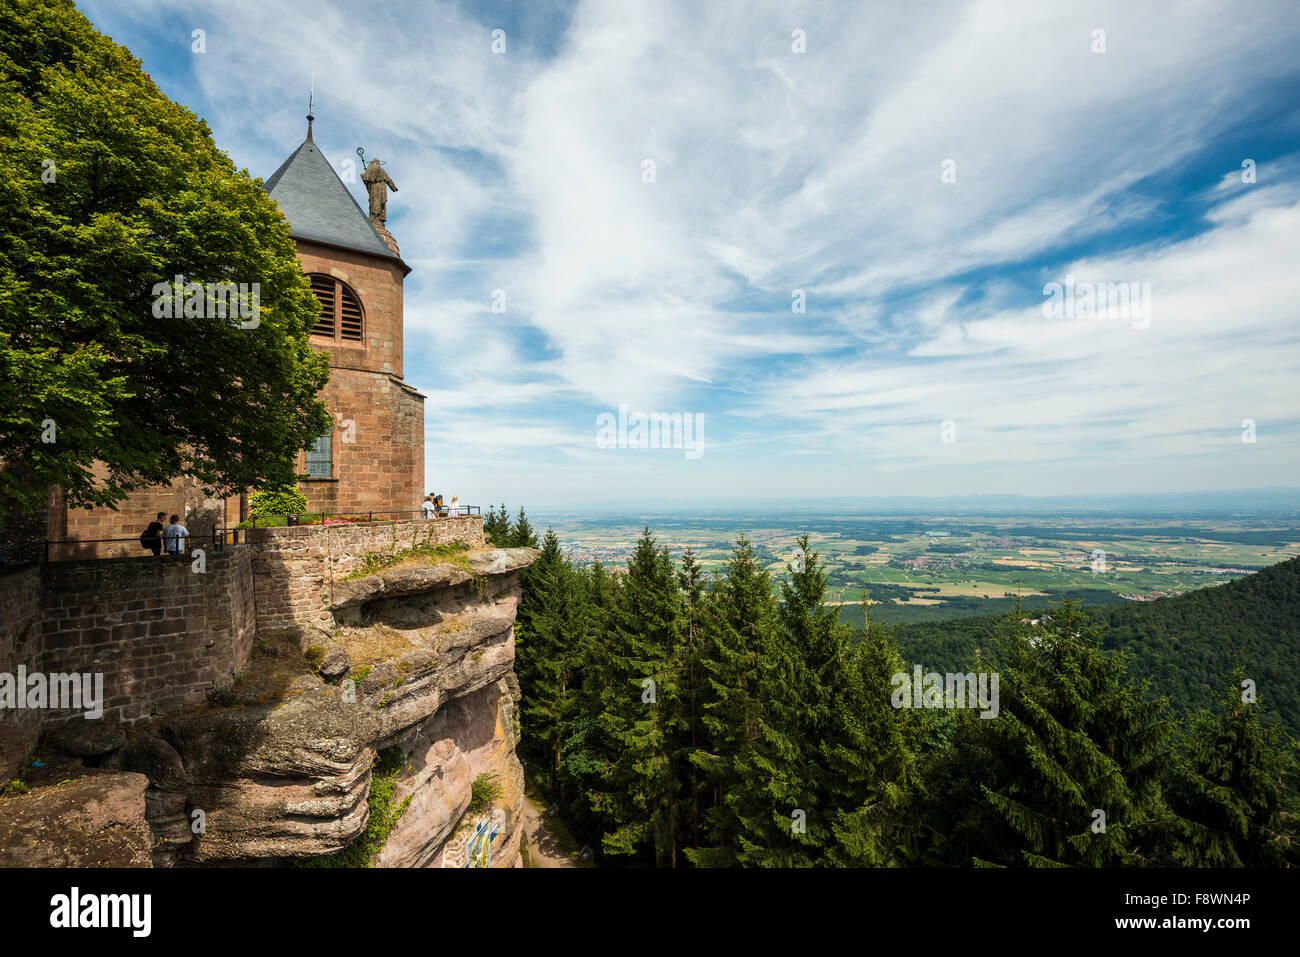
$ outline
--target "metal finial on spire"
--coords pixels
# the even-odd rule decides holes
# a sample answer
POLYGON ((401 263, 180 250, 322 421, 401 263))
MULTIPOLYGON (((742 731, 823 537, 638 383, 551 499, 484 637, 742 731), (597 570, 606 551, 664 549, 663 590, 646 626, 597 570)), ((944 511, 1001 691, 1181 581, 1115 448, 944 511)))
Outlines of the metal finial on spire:
POLYGON ((314 108, 314 71, 313 71, 310 91, 309 94, 309 111, 306 117, 308 121, 307 140, 314 142, 313 137, 312 125, 314 118, 313 112, 314 108))

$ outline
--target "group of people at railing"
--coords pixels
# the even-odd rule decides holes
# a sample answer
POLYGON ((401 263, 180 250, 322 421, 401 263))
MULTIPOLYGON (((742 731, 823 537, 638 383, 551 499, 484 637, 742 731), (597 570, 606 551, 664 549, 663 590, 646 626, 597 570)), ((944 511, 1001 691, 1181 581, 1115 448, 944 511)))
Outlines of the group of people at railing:
POLYGON ((162 520, 167 513, 159 512, 156 517, 141 534, 139 539, 142 547, 151 551, 154 556, 161 559, 163 552, 173 559, 183 556, 186 552, 190 534, 186 526, 179 522, 179 515, 173 514, 165 524, 162 520))
POLYGON ((444 504, 442 494, 430 492, 421 504, 421 517, 427 519, 438 517, 458 517, 463 514, 469 515, 468 507, 458 505, 458 496, 453 494, 450 503, 444 504))
MULTIPOLYGON (((159 512, 138 537, 139 545, 159 560, 168 559, 179 560, 188 556, 192 537, 190 531, 181 521, 179 515, 159 512)), ((44 560, 65 560, 69 558, 110 557, 98 554, 96 546, 108 545, 120 547, 133 539, 70 539, 61 541, 45 540, 44 560), (63 553, 50 551, 52 547, 66 549, 63 553), (67 549, 74 549, 74 554, 65 553, 67 549)), ((424 519, 471 516, 479 511, 476 506, 460 504, 458 495, 452 495, 450 503, 445 503, 442 494, 430 492, 421 503, 419 515, 424 519)), ((213 546, 219 548, 223 544, 238 544, 244 525, 234 529, 212 528, 213 546)), ((363 519, 339 519, 332 521, 322 514, 322 524, 341 524, 349 521, 370 519, 373 513, 368 513, 363 519)), ((297 515, 286 516, 287 524, 298 525, 297 515)), ((383 513, 399 519, 410 512, 383 513)), ((208 532, 200 530, 201 537, 208 532)))

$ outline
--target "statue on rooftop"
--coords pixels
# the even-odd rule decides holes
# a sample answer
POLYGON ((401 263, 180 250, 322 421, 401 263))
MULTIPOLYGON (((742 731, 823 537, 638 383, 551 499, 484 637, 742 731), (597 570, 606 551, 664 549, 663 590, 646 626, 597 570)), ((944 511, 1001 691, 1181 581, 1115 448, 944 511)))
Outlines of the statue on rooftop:
POLYGON ((399 190, 377 159, 371 159, 360 177, 367 187, 369 199, 369 218, 376 226, 382 226, 386 221, 387 188, 391 188, 395 192, 399 190))

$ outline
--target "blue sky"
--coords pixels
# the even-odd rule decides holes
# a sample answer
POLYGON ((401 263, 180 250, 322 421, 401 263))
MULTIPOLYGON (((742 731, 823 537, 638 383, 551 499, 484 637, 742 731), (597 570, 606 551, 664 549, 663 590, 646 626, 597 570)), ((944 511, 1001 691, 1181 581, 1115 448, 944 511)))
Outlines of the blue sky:
POLYGON ((337 167, 359 146, 384 160, 400 191, 389 199, 389 226, 413 271, 406 281, 406 378, 425 393, 427 486, 475 503, 595 505, 603 501, 914 495, 1138 493, 1296 485, 1300 451, 1300 21, 1291 5, 1072 3, 342 3, 83 1, 96 26, 133 50, 165 93, 203 116, 237 165, 266 178, 303 139, 307 89, 315 78, 316 141, 337 167), (619 409, 704 416, 703 451, 599 447, 596 417, 619 409), (1044 286, 1070 281, 1076 290, 1104 283, 1138 284, 1142 313, 1046 315, 1044 286), (192 53, 192 31, 205 30, 206 53, 192 53), (492 30, 505 31, 505 53, 492 52, 492 30), (491 311, 494 290, 505 292, 505 313, 491 311))

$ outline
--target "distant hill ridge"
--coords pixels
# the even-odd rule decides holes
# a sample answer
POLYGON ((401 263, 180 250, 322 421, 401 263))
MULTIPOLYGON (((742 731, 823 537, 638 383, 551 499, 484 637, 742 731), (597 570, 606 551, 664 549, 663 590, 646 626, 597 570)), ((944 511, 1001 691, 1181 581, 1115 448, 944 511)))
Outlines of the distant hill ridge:
MULTIPOLYGON (((1153 688, 1182 712, 1210 706, 1225 677, 1237 663, 1244 666, 1246 677, 1255 681, 1259 700, 1272 711, 1264 721, 1284 724, 1300 735, 1300 558, 1293 558, 1235 581, 1152 602, 1094 606, 1086 609, 1091 619, 1104 626, 1103 647, 1128 652, 1131 676, 1151 679, 1153 688)), ((960 666, 979 646, 986 644, 1001 617, 983 617, 901 626, 894 630, 908 659, 932 667, 960 666)))

